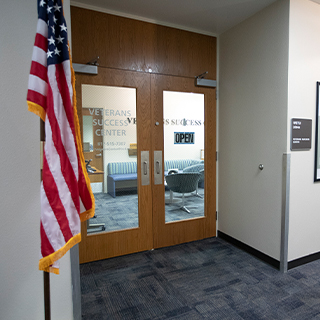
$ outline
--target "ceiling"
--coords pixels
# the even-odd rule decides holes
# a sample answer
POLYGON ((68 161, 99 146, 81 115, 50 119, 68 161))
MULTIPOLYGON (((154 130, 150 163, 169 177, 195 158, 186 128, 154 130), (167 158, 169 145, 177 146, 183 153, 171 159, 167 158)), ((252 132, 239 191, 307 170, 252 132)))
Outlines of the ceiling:
POLYGON ((277 0, 79 0, 71 1, 71 5, 78 6, 89 9, 96 10, 155 23, 192 31, 212 35, 218 35, 231 28, 276 1, 277 0))

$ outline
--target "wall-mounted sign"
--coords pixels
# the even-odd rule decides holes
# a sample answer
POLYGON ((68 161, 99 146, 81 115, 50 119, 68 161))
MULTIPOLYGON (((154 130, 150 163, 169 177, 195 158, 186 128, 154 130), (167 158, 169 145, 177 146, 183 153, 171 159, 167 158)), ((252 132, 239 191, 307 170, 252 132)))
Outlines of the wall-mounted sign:
POLYGON ((195 134, 194 132, 174 132, 174 144, 194 144, 195 134))
POLYGON ((310 119, 301 119, 293 118, 291 124, 291 150, 306 150, 311 149, 311 144, 312 124, 312 120, 310 119))

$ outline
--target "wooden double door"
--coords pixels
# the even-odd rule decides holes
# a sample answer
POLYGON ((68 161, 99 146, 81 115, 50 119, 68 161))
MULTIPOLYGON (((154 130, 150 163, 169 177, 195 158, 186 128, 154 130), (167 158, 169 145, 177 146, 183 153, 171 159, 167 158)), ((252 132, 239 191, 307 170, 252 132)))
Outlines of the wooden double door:
MULTIPOLYGON (((194 79, 188 78, 119 70, 100 67, 97 75, 76 74, 77 107, 81 127, 83 128, 83 107, 87 113, 102 115, 100 126, 97 120, 93 119, 93 135, 98 133, 100 150, 93 147, 93 159, 98 155, 102 166, 98 172, 103 172, 102 189, 95 193, 98 219, 103 215, 100 210, 105 205, 112 220, 117 213, 115 209, 125 203, 129 209, 136 207, 137 224, 130 227, 108 230, 108 222, 104 222, 106 229, 91 233, 88 229, 91 222, 82 224, 82 240, 79 246, 80 263, 88 262, 192 241, 216 236, 216 93, 214 88, 195 87, 194 79), (184 168, 174 168, 182 161, 192 161, 184 165, 191 166, 198 163, 203 166, 204 181, 198 181, 197 189, 187 194, 182 194, 170 191, 165 179, 168 169, 177 169, 179 175, 184 168), (134 104, 136 113, 130 112, 124 99, 122 111, 116 111, 111 98, 101 98, 90 104, 83 91, 89 87, 100 88, 126 88, 134 90, 134 104), (135 161, 137 174, 136 191, 121 195, 111 193, 112 183, 117 184, 117 180, 112 180, 112 171, 107 167, 114 163, 130 163, 135 161), (202 214, 193 214, 197 209, 189 208, 189 213, 182 210, 181 202, 189 203, 193 199, 202 209, 202 214), (174 100, 164 109, 168 96, 177 94, 183 94, 184 102, 180 103, 174 100), (101 107, 100 99, 108 99, 111 107, 101 107), (131 124, 135 125, 136 136, 131 138, 129 128, 131 124), (203 101, 203 106, 199 107, 191 101, 195 98, 203 101), (115 159, 111 154, 112 149, 123 153, 115 159), (191 108, 194 116, 181 114, 181 112, 191 108), (117 142, 110 142, 110 135, 119 136, 117 142), (136 154, 128 154, 130 147, 136 148, 136 154), (172 113, 176 105, 179 109, 178 113, 172 113), (201 139, 198 130, 202 128, 203 136, 201 139), (124 128, 109 127, 116 124, 124 128), (174 216, 170 221, 169 215, 174 216), (181 213, 185 216, 180 219, 181 213), (99 112, 93 111, 99 108, 99 112), (108 141, 105 135, 109 135, 108 141)), ((92 92, 91 99, 96 99, 96 95, 92 92)), ((97 182, 93 178, 92 185, 97 182)), ((121 100, 124 94, 120 93, 121 100)), ((121 220, 127 220, 126 216, 121 220)))

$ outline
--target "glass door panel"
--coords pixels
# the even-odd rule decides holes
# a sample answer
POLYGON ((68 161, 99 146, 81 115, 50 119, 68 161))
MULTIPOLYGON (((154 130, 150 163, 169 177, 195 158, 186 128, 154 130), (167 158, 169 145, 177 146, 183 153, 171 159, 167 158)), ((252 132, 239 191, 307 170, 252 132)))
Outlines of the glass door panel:
POLYGON ((92 189, 94 194, 96 206, 95 216, 87 222, 87 233, 98 233, 135 228, 139 228, 138 205, 137 162, 136 100, 136 89, 112 86, 82 85, 83 142, 83 148, 92 189))
POLYGON ((165 222, 167 223, 204 216, 204 161, 201 157, 204 147, 204 94, 196 93, 168 91, 163 91, 163 113, 164 119, 163 123, 164 147, 165 203, 165 222))
MULTIPOLYGON (((151 104, 154 124, 152 132, 154 151, 158 153, 163 151, 163 173, 164 179, 162 184, 153 183, 153 230, 154 248, 158 248, 196 240, 214 236, 216 231, 215 202, 216 134, 216 128, 215 89, 210 88, 196 87, 192 78, 188 78, 160 75, 151 75, 151 104), (159 125, 162 121, 164 125, 159 125)), ((158 159, 153 163, 156 168, 158 159)))

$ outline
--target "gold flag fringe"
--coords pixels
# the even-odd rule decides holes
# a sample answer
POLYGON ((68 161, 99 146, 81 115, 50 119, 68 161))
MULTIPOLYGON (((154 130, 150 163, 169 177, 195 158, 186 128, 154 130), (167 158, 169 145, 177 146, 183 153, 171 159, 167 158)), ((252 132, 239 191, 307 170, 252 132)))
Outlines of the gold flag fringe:
POLYGON ((68 46, 69 52, 71 72, 72 77, 73 97, 73 102, 74 120, 76 139, 78 150, 81 165, 84 175, 87 187, 89 191, 92 203, 92 208, 82 213, 80 213, 80 218, 81 222, 85 221, 93 217, 95 213, 95 201, 91 187, 90 182, 86 168, 82 145, 81 142, 81 138, 79 120, 77 110, 76 92, 75 85, 75 74, 74 70, 72 66, 72 59, 70 50, 70 46, 68 46))
POLYGON ((62 258, 67 252, 69 250, 75 245, 81 241, 81 232, 73 237, 60 249, 50 255, 47 256, 39 260, 39 270, 53 273, 55 274, 59 274, 59 269, 57 268, 52 267, 53 263, 58 260, 62 258))
POLYGON ((44 109, 39 105, 35 103, 28 101, 27 100, 28 107, 28 111, 32 112, 37 115, 44 121, 45 121, 46 113, 44 109))

